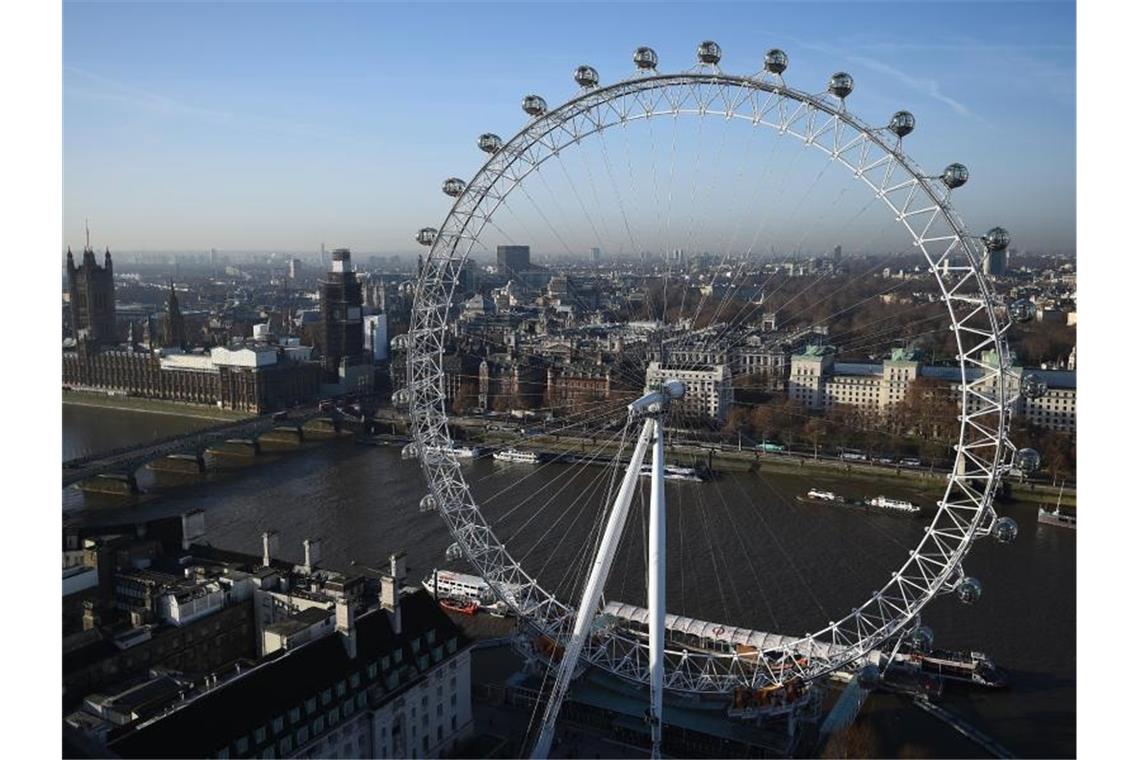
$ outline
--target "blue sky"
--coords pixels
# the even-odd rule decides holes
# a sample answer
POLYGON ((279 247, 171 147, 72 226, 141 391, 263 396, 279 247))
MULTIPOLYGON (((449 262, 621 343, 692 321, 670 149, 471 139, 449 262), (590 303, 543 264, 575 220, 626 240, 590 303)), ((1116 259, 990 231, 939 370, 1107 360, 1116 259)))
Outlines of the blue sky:
POLYGON ((765 50, 778 45, 790 54, 789 85, 820 92, 833 70, 848 70, 857 81, 848 106, 868 121, 885 123, 892 111, 906 107, 918 117, 918 131, 906 140, 908 152, 933 173, 955 159, 970 166, 972 177, 954 201, 972 228, 1007 225, 1023 249, 1068 252, 1075 249, 1075 9, 1072 3, 962 3, 508 4, 473 3, 241 4, 115 4, 70 2, 64 5, 64 244, 81 245, 84 217, 91 218, 93 244, 119 250, 313 250, 323 241, 364 251, 416 252, 410 237, 419 226, 439 224, 449 205, 438 187, 446 176, 470 176, 482 162, 473 140, 484 130, 508 137, 524 124, 521 95, 537 91, 553 105, 575 93, 571 72, 581 62, 597 67, 605 83, 628 75, 632 49, 644 43, 657 49, 663 71, 689 68, 700 39, 716 39, 724 49, 723 69, 744 74, 757 71, 765 50))

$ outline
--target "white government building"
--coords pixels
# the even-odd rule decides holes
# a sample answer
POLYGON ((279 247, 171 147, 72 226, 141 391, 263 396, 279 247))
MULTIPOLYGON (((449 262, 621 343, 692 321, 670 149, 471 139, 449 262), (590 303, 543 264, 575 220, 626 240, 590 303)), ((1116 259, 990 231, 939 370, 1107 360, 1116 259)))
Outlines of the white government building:
MULTIPOLYGON (((891 406, 904 400, 910 383, 919 378, 941 381, 957 389, 960 372, 959 367, 927 366, 922 363, 918 352, 906 349, 894 349, 890 358, 880 363, 852 362, 836 362, 834 347, 813 345, 792 357, 788 388, 788 398, 814 410, 826 411, 837 406, 851 406, 865 412, 885 413, 891 406)), ((1046 382, 1047 392, 1038 399, 1018 398, 1013 414, 1028 417, 1030 422, 1045 429, 1061 432, 1076 432, 1076 372, 1068 370, 1049 370, 1014 367, 1013 374, 1017 381, 1029 372, 1046 382)), ((997 392, 995 384, 988 392, 997 392)))
POLYGON ((676 405, 680 415, 688 417, 706 417, 719 422, 724 420, 734 400, 731 371, 725 364, 685 368, 671 368, 653 360, 648 366, 646 374, 646 393, 656 388, 669 379, 677 379, 683 382, 686 389, 684 397, 676 405))

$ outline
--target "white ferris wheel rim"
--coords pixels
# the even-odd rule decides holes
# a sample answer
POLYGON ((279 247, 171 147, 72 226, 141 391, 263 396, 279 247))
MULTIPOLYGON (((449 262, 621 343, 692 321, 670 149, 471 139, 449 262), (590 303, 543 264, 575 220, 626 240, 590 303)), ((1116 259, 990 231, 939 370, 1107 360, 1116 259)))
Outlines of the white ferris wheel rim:
MULTIPOLYGON (((949 189, 939 193, 934 182, 881 133, 847 112, 844 102, 787 88, 780 77, 730 75, 706 70, 640 75, 603 87, 586 88, 564 104, 535 116, 487 160, 458 196, 435 237, 417 280, 408 339, 408 389, 414 439, 432 499, 465 557, 513 611, 555 642, 565 637, 574 610, 541 587, 501 544, 473 497, 450 447, 442 356, 457 275, 490 218, 512 190, 549 157, 608 127, 654 116, 698 115, 748 119, 820 149, 859 178, 893 213, 922 252, 947 307, 958 350, 960 424, 955 462, 936 512, 917 546, 890 579, 863 604, 814 633, 754 641, 732 639, 740 630, 725 625, 725 640, 756 648, 757 655, 672 649, 666 650, 666 687, 679 691, 726 692, 740 686, 755 688, 799 678, 807 682, 857 661, 893 637, 903 634, 934 595, 955 589, 964 577, 961 563, 975 538, 988 533, 994 520, 993 499, 1013 450, 1008 438, 1010 356, 1004 337, 1009 321, 998 317, 990 289, 981 271, 978 245, 949 203, 949 189), (936 222, 947 227, 950 235, 926 236, 936 222), (996 365, 984 355, 995 351, 996 365)), ((629 681, 646 682, 646 644, 638 637, 612 629, 593 635, 582 655, 629 681)))

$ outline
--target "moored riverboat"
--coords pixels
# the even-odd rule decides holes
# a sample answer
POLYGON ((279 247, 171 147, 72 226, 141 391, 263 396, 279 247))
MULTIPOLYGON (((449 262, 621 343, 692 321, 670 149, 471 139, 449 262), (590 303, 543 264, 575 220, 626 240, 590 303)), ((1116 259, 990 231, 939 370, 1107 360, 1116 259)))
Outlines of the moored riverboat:
POLYGON ((493 459, 500 462, 536 464, 541 461, 539 454, 529 451, 525 451, 511 448, 506 450, 496 451, 493 455, 493 459))
POLYGON ((914 514, 921 511, 919 507, 908 501, 890 498, 882 495, 879 495, 867 501, 870 506, 899 513, 914 514))

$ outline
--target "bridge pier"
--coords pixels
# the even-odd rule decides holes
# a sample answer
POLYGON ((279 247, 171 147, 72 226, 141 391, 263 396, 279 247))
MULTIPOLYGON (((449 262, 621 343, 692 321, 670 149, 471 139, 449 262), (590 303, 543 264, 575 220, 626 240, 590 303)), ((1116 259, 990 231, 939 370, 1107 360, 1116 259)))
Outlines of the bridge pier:
POLYGON ((341 421, 335 417, 323 417, 310 420, 306 422, 303 429, 310 437, 317 438, 329 438, 334 437, 341 433, 341 421))
POLYGON ((259 441, 263 448, 266 443, 292 445, 301 445, 304 441, 304 432, 303 425, 298 424, 296 425, 284 425, 276 426, 264 433, 259 437, 259 441))
POLYGON ((253 457, 261 454, 261 447, 260 443, 256 438, 240 439, 228 439, 222 443, 208 449, 208 453, 215 455, 228 456, 253 457))
POLYGON ((124 474, 120 473, 103 473, 78 483, 78 487, 85 493, 116 495, 132 495, 140 493, 134 472, 124 474))
POLYGON ((183 474, 197 474, 206 472, 205 456, 201 453, 191 454, 171 454, 147 463, 147 468, 153 471, 168 472, 183 474))

